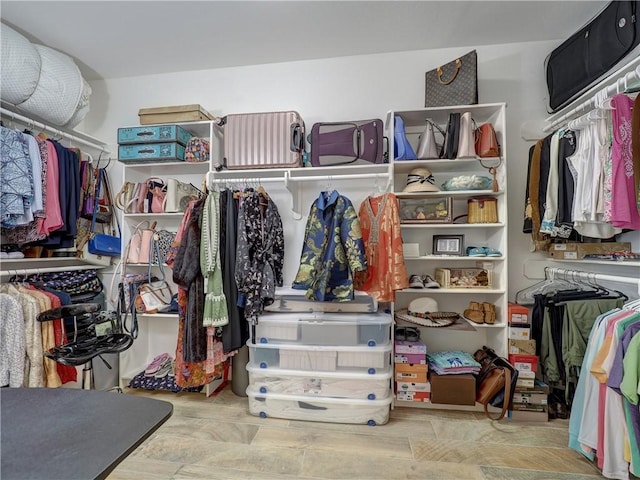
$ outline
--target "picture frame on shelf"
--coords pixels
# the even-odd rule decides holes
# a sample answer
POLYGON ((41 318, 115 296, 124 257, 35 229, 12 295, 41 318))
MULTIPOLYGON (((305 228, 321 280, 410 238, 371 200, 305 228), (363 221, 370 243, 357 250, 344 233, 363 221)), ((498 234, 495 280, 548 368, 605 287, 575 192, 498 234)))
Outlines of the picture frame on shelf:
POLYGON ((433 235, 432 255, 453 256, 464 256, 464 235, 433 235))
POLYGON ((410 198, 399 198, 400 220, 401 224, 433 224, 452 223, 453 219, 452 211, 453 206, 451 197, 414 197, 410 198))

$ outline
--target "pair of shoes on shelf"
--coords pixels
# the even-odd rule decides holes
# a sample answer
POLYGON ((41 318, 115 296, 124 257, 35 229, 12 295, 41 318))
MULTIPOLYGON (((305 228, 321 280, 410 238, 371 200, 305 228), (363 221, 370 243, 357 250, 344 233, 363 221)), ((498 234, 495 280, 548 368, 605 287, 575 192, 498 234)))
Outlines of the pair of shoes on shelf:
POLYGON ((4 244, 0 246, 0 258, 5 259, 15 259, 24 258, 24 255, 17 244, 4 244))
MULTIPOLYGON (((167 353, 162 353, 153 359, 151 363, 146 367, 144 372, 145 376, 150 377, 156 376, 159 372, 167 369, 167 365, 171 366, 173 360, 171 356, 167 353)), ((168 373, 165 372, 163 376, 164 376, 168 373)))
POLYGON ((404 341, 417 342, 420 338, 420 332, 418 328, 414 327, 396 327, 395 332, 395 339, 398 340, 404 341))
POLYGON ((501 257, 502 253, 498 250, 493 248, 487 247, 467 247, 466 252, 467 256, 474 257, 501 257))
POLYGON ((468 308, 463 313, 464 317, 476 324, 494 324, 496 321, 496 308, 494 304, 487 302, 470 302, 468 308))
POLYGON ((171 360, 163 364, 161 367, 154 375, 155 378, 162 378, 168 376, 175 376, 175 362, 172 358, 171 360))
POLYGON ((429 288, 431 289, 436 288, 440 288, 439 283, 434 280, 430 275, 426 274, 422 276, 418 275, 411 275, 409 281, 409 288, 429 288))

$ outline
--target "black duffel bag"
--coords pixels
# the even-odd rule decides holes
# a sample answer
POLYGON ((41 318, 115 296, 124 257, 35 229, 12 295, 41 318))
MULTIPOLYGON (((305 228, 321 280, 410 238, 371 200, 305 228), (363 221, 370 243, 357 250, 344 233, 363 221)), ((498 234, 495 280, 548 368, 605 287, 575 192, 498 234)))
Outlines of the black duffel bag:
POLYGON ((549 108, 554 112, 565 106, 590 85, 604 75, 640 43, 640 21, 636 18, 640 11, 640 0, 631 1, 613 1, 589 23, 552 51, 546 60, 546 72, 549 95, 549 108))

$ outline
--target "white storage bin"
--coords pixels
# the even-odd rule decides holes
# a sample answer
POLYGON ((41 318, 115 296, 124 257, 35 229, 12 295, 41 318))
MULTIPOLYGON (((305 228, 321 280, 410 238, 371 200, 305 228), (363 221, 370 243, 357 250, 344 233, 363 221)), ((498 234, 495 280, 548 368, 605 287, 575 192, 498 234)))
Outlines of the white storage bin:
POLYGON ((260 343, 254 344, 249 340, 247 344, 249 348, 250 362, 260 368, 277 368, 299 370, 338 371, 348 371, 354 373, 365 373, 374 374, 390 365, 391 353, 391 344, 371 347, 365 346, 310 346, 279 343, 260 343))
POLYGON ((261 316, 255 331, 256 343, 296 343, 306 345, 330 346, 383 345, 390 343, 392 322, 391 315, 374 313, 367 314, 325 313, 298 313, 288 314, 268 313, 261 316))
POLYGON ((383 399, 391 395, 391 381, 392 373, 391 366, 376 374, 341 372, 320 372, 274 369, 262 369, 250 363, 246 367, 249 374, 249 385, 260 393, 274 393, 296 395, 302 395, 310 397, 334 397, 358 399, 383 399))
POLYGON ((306 290, 300 290, 289 287, 281 287, 276 289, 274 301, 272 304, 265 307, 265 312, 300 313, 324 312, 347 313, 363 312, 374 313, 378 311, 378 305, 377 301, 366 293, 361 291, 354 291, 354 299, 348 302, 327 302, 313 301, 306 298, 306 290))
POLYGON ((332 371, 336 371, 336 362, 337 352, 329 350, 316 351, 310 350, 280 350, 280 368, 286 369, 332 371))
POLYGON ((385 355, 385 351, 371 351, 364 350, 360 351, 339 351, 337 361, 338 367, 353 367, 384 368, 390 361, 389 355, 385 355))
POLYGON ((392 396, 384 399, 368 400, 348 399, 327 397, 311 399, 305 396, 270 393, 263 394, 250 385, 247 389, 250 414, 264 418, 269 417, 308 421, 315 421, 337 423, 378 425, 388 423, 389 413, 392 396))

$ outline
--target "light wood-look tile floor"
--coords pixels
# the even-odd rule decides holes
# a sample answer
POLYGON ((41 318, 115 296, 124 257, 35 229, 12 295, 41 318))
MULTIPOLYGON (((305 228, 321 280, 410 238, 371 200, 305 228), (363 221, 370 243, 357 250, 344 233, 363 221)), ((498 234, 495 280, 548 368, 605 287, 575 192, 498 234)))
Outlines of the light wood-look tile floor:
POLYGON ((235 396, 229 386, 214 397, 206 398, 203 394, 187 393, 150 392, 127 390, 126 394, 147 396, 172 402, 174 406, 173 416, 111 473, 108 480, 261 479, 269 480, 306 479, 401 479, 570 480, 603 478, 589 461, 567 447, 568 420, 554 420, 546 424, 531 423, 491 422, 482 413, 410 408, 395 408, 387 425, 371 426, 309 422, 257 417, 248 413, 247 398, 235 396))

